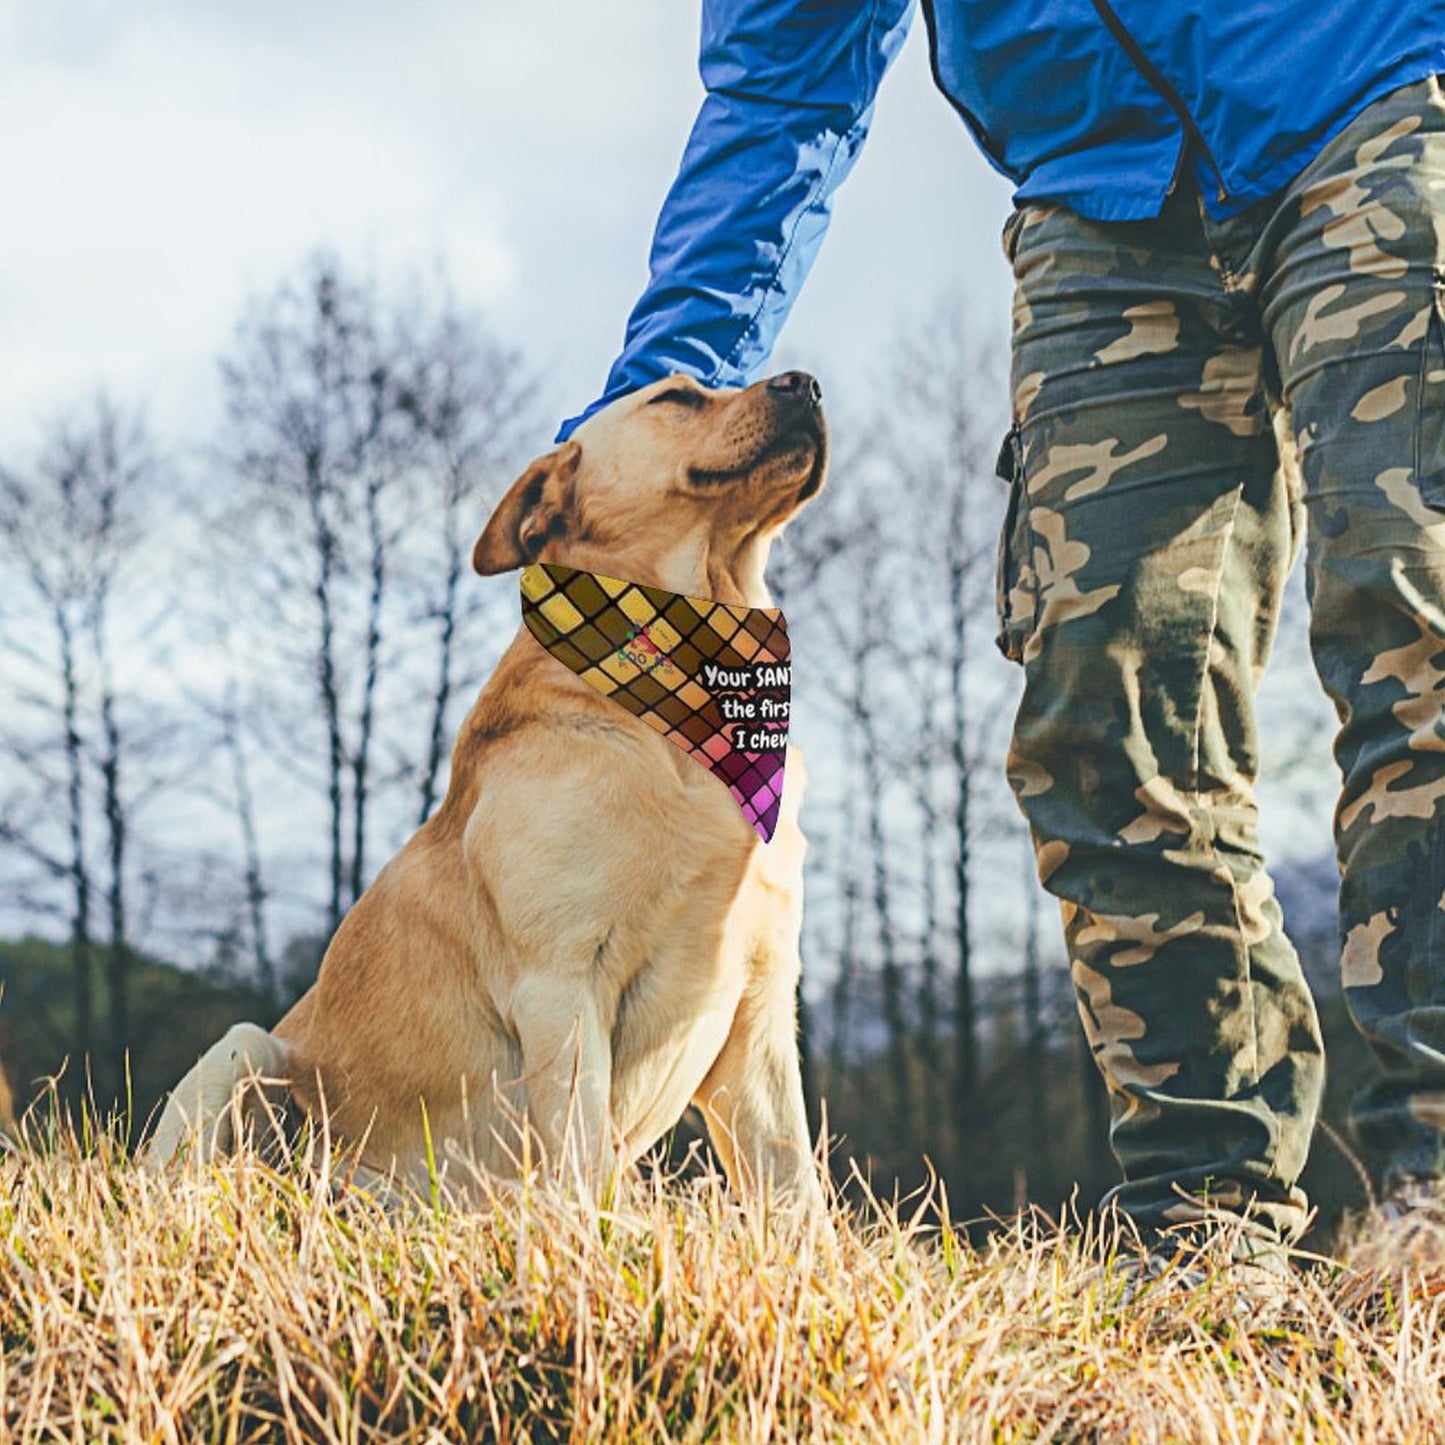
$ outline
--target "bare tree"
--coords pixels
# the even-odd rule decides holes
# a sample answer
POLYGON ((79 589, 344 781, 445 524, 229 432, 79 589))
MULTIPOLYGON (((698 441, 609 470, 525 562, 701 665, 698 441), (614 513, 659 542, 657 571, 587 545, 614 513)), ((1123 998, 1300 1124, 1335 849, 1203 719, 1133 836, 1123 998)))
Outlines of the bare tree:
MULTIPOLYGON (((832 992, 829 1080, 835 1085, 848 1065, 847 1020, 857 1019, 856 1037, 883 1051, 895 1150, 952 1148, 955 1166, 973 1146, 974 1102, 981 1085, 984 1011, 979 999, 977 848, 991 834, 1020 839, 1024 828, 1004 785, 1001 725, 1017 678, 993 647, 995 565, 1006 492, 992 472, 1006 418, 1001 368, 947 320, 908 339, 885 368, 887 406, 870 419, 865 440, 833 463, 835 494, 788 534, 786 579, 806 577, 808 605, 795 610, 801 636, 831 658, 802 708, 826 711, 835 779, 813 768, 824 795, 809 807, 832 807, 849 820, 836 830, 863 859, 862 875, 837 857, 840 955, 832 992), (812 568, 797 567, 791 555, 796 535, 812 568), (859 1018, 855 1003, 866 996, 878 1017, 859 1018)), ((1009 907, 1025 918, 1018 872, 985 852, 987 912, 1009 907)), ((993 970, 1016 974, 1025 960, 1016 956, 990 959, 993 970)))
POLYGON ((287 284, 243 320, 232 353, 221 366, 231 432, 222 448, 241 488, 229 530, 244 546, 275 623, 300 633, 290 657, 310 672, 324 737, 324 788, 327 805, 328 924, 334 929, 353 893, 364 854, 375 692, 378 681, 388 536, 380 514, 395 462, 388 427, 394 390, 371 292, 345 279, 335 261, 320 257, 297 283, 287 284))
POLYGON ((130 821, 124 774, 127 750, 118 709, 115 648, 111 616, 119 571, 142 538, 143 524, 138 499, 155 465, 148 440, 139 425, 127 426, 113 409, 102 403, 90 428, 63 432, 59 444, 75 473, 89 476, 97 513, 95 534, 91 537, 93 577, 89 624, 96 679, 98 723, 97 762, 101 780, 101 804, 106 837, 106 901, 109 929, 106 975, 109 1010, 109 1046, 111 1082, 119 1090, 125 1078, 125 1056, 130 1039, 129 1006, 130 941, 127 910, 130 821))
POLYGON ((849 709, 860 735, 861 773, 872 879, 872 899, 879 958, 884 1019, 888 1032, 893 1114, 900 1132, 906 1134, 914 1120, 909 1055, 910 1020, 906 1004, 907 987, 899 954, 898 925, 895 916, 887 834, 884 819, 887 774, 877 706, 870 683, 870 674, 877 664, 882 642, 877 611, 869 606, 865 592, 864 614, 857 632, 858 644, 852 658, 852 683, 848 696, 849 709))
MULTIPOLYGON (((857 817, 858 792, 849 788, 843 798, 839 855, 835 868, 838 874, 840 924, 839 941, 830 987, 829 1078, 836 1081, 841 1078, 849 1056, 849 1030, 859 958, 859 919, 862 897, 861 865, 862 849, 858 842, 857 817)), ((845 773, 852 774, 851 759, 845 756, 842 760, 845 773)))
MULTIPOLYGON (((520 469, 522 440, 529 435, 533 384, 518 356, 493 342, 479 320, 460 310, 443 286, 389 294, 348 274, 336 258, 323 256, 247 313, 222 368, 228 423, 218 451, 237 482, 234 502, 217 521, 230 559, 232 596, 244 591, 246 607, 223 627, 253 672, 260 665, 267 682, 255 716, 235 719, 229 731, 233 765, 256 748, 267 769, 282 771, 325 800, 326 932, 366 886, 379 832, 387 840, 431 812, 444 781, 445 750, 462 692, 488 659, 473 634, 482 592, 466 588, 468 546, 491 501, 520 469)), ((249 845, 247 896, 259 897, 260 855, 249 845)), ((261 915, 251 906, 253 947, 261 915)), ((242 832, 265 830, 254 817, 242 832)))
POLYGON ((263 994, 274 1003, 279 1001, 277 973, 270 944, 267 917, 268 891, 253 790, 239 710, 237 686, 233 678, 227 686, 219 717, 222 744, 230 765, 234 810, 242 841, 244 864, 244 899, 255 979, 263 994))
POLYGON ((991 470, 1000 433, 1003 390, 996 357, 975 345, 957 323, 943 322, 908 340, 894 360, 888 393, 901 400, 883 421, 879 434, 897 488, 909 507, 913 575, 922 597, 910 614, 918 641, 910 661, 928 672, 930 699, 933 675, 942 670, 947 698, 942 741, 946 762, 944 787, 952 829, 953 937, 952 1094, 961 1108, 979 1086, 979 1051, 972 913, 972 849, 978 824, 976 786, 982 762, 974 731, 981 670, 975 664, 976 649, 992 627, 994 555, 1003 497, 991 470))
POLYGON ((921 886, 920 963, 917 993, 917 1028, 924 1124, 941 1118, 944 1077, 939 1054, 939 1036, 941 1020, 940 973, 942 930, 941 852, 945 839, 937 796, 936 765, 939 746, 936 691, 930 676, 920 677, 917 745, 911 762, 919 826, 919 867, 921 886))
POLYGON ((482 613, 482 593, 464 591, 471 546, 483 510, 522 464, 531 432, 538 385, 518 353, 497 343, 448 303, 427 328, 405 336, 408 371, 400 402, 416 423, 421 447, 417 465, 430 477, 427 558, 412 567, 414 583, 423 600, 421 623, 433 629, 434 664, 424 750, 416 769, 417 825, 429 816, 440 794, 452 713, 458 692, 477 679, 481 658, 467 666, 457 655, 466 624, 482 613))
MULTIPOLYGON (((113 622, 116 598, 144 536, 155 459, 144 425, 101 398, 86 415, 58 423, 33 467, 0 472, 0 565, 11 582, 0 640, 18 681, 17 706, 0 741, 6 754, 38 793, 63 797, 59 820, 48 805, 31 809, 27 823, 18 822, 13 806, 0 835, 54 881, 65 879, 73 982, 76 1056, 85 1061, 97 1051, 97 1012, 93 974, 96 895, 100 894, 106 914, 107 1067, 111 1083, 123 1081, 129 1036, 128 985, 132 949, 127 900, 133 810, 142 789, 127 785, 127 767, 136 750, 122 723, 113 622), (101 858, 92 855, 92 832, 99 828, 101 858)), ((69 1081, 79 1091, 84 1077, 78 1067, 69 1081)))
POLYGON ((820 642, 833 663, 819 675, 832 710, 844 730, 846 754, 857 763, 843 808, 848 851, 843 890, 844 923, 832 1001, 831 1074, 835 1079, 844 1059, 847 1022, 852 1006, 861 933, 857 926, 865 897, 871 908, 871 938, 875 948, 888 1062, 888 1112, 898 1138, 906 1137, 913 1125, 912 1049, 913 1023, 895 894, 894 861, 886 814, 888 793, 900 772, 895 728, 886 691, 889 624, 886 587, 888 535, 880 516, 866 499, 830 525, 834 544, 824 549, 805 532, 801 549, 823 559, 810 573, 815 581, 827 576, 830 586, 813 599, 820 642), (858 836, 856 861, 851 839, 858 836))

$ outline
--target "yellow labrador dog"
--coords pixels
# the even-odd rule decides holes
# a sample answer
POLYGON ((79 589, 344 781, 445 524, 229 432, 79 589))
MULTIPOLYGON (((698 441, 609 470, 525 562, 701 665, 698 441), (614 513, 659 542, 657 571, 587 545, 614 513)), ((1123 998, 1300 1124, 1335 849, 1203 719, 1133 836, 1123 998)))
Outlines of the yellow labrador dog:
MULTIPOLYGON (((272 1032, 239 1024, 205 1055, 172 1094, 147 1153, 154 1165, 170 1160, 197 1134, 207 1153, 232 1146, 243 1081, 258 1074, 363 1147, 364 1165, 413 1188, 427 1182, 428 1134, 437 1160, 459 1154, 498 1176, 515 1175, 523 1149, 595 1192, 673 1126, 690 1102, 698 1106, 734 1186, 787 1188, 811 1209, 820 1197, 804 1110, 795 1024, 804 841, 796 823, 804 770, 790 749, 778 831, 763 845, 720 780, 559 663, 522 627, 477 699, 455 742, 449 791, 441 807, 378 876, 337 930, 314 985, 272 1032)), ((773 539, 823 483, 827 439, 815 380, 794 371, 737 391, 713 391, 677 376, 612 403, 525 472, 504 498, 474 546, 476 571, 492 575, 539 559, 747 607, 771 605, 763 573, 773 539)))

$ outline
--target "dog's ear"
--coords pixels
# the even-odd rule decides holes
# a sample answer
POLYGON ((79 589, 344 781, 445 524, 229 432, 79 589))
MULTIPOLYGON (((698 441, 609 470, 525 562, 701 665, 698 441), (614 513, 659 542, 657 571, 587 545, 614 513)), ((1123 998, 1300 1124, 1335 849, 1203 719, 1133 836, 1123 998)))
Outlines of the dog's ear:
POLYGON ((581 454, 580 444, 570 441, 532 464, 504 495, 475 544, 471 561, 476 572, 487 577, 535 561, 545 543, 561 538, 566 533, 574 480, 581 454))

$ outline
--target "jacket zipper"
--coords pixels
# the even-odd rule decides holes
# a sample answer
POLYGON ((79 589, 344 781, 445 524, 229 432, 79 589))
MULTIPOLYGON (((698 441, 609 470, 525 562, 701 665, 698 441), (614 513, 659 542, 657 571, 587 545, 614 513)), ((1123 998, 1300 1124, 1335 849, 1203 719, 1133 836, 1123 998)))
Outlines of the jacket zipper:
MULTIPOLYGON (((1198 147, 1212 173, 1216 186, 1216 201, 1222 204, 1230 198, 1224 183, 1221 170, 1182 98, 1159 69, 1141 48, 1116 14, 1108 0, 1092 0, 1093 7, 1116 41, 1143 76, 1161 95, 1177 115, 1186 133, 1198 147)), ((1168 189, 1173 192, 1183 166, 1184 152, 1183 147, 1168 189)))

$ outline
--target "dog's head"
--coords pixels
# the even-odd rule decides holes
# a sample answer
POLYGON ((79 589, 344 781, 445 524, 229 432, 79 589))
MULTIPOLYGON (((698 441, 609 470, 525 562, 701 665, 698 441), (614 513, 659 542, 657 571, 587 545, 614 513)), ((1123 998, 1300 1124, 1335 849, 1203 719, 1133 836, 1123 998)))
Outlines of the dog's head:
POLYGON ((741 390, 713 390, 678 375, 621 398, 587 420, 562 447, 536 461, 505 495, 474 546, 473 565, 484 576, 541 560, 740 605, 767 603, 763 572, 770 543, 788 521, 822 486, 828 450, 818 384, 807 373, 787 372, 741 390))

